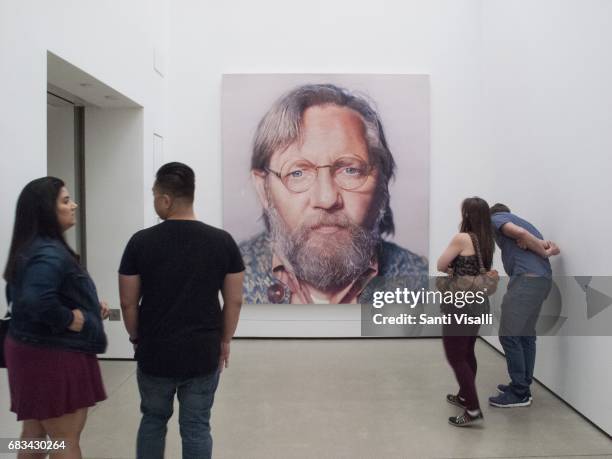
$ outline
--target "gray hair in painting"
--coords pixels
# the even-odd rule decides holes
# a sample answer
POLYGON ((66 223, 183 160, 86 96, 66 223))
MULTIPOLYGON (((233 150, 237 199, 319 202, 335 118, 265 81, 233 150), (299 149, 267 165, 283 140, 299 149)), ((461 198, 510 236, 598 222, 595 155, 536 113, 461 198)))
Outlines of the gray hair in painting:
POLYGON ((394 233, 393 215, 390 207, 388 185, 394 175, 396 164, 388 147, 380 117, 371 104, 365 97, 331 84, 310 84, 297 87, 279 98, 262 118, 255 133, 251 163, 251 169, 264 171, 273 153, 287 148, 300 138, 303 114, 310 107, 331 104, 350 109, 360 115, 364 125, 365 138, 368 148, 369 161, 379 170, 381 179, 379 185, 383 198, 383 215, 378 228, 381 235, 394 233))

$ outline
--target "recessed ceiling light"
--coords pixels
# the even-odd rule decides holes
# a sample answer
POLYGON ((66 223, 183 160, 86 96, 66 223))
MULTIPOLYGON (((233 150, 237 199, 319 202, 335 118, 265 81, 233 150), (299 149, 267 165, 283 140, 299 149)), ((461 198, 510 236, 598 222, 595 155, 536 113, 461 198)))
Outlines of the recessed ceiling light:
POLYGON ((80 83, 78 84, 82 87, 90 87, 93 85, 90 83, 80 83))

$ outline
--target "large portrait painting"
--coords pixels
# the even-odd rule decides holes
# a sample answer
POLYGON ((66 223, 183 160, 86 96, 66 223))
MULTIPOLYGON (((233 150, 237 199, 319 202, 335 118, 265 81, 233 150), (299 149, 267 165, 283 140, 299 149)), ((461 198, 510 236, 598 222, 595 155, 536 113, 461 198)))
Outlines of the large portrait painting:
POLYGON ((257 74, 230 74, 223 77, 222 108, 223 189, 223 226, 239 243, 245 264, 244 303, 323 304, 370 303, 374 291, 404 287, 419 288, 426 280, 428 271, 430 119, 429 78, 423 75, 257 74))

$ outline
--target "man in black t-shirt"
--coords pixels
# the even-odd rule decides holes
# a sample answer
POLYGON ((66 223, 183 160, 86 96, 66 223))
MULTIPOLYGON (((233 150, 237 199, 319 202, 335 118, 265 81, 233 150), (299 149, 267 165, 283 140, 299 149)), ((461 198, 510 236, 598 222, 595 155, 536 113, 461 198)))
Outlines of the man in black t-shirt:
POLYGON ((164 222, 134 234, 126 246, 119 270, 119 282, 122 311, 126 329, 134 346, 138 369, 137 377, 141 400, 142 418, 137 437, 137 458, 163 459, 168 419, 172 416, 175 392, 179 401, 179 420, 182 443, 183 458, 210 458, 212 451, 212 438, 210 434, 210 413, 220 373, 228 364, 231 340, 236 329, 241 308, 244 267, 238 247, 229 233, 197 221, 193 211, 195 180, 193 170, 182 163, 169 163, 159 169, 153 189, 155 211, 164 222), (224 299, 222 310, 219 300, 219 291, 224 299))

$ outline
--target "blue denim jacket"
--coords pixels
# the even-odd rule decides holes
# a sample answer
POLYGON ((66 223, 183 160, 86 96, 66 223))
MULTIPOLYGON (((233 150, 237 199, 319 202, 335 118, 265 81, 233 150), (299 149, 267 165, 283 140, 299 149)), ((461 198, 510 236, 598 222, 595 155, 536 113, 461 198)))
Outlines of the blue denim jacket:
POLYGON ((13 281, 9 283, 7 291, 10 301, 12 301, 9 333, 14 339, 31 344, 91 353, 102 353, 106 351, 107 341, 102 322, 98 297, 94 283, 86 272, 59 241, 46 238, 37 238, 19 255, 13 281), (73 320, 72 309, 76 308, 82 311, 85 320, 81 332, 74 332, 67 328, 73 320))

